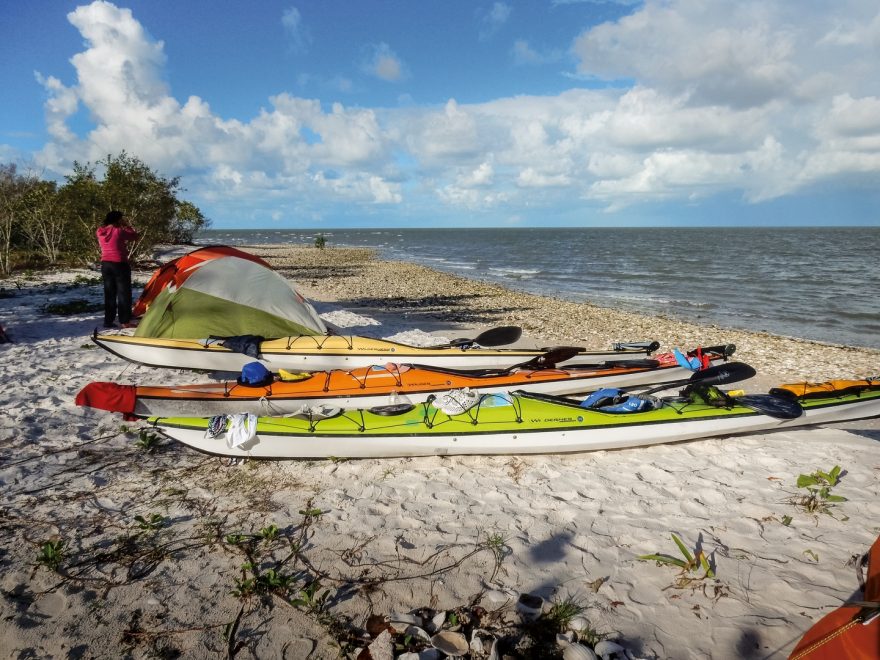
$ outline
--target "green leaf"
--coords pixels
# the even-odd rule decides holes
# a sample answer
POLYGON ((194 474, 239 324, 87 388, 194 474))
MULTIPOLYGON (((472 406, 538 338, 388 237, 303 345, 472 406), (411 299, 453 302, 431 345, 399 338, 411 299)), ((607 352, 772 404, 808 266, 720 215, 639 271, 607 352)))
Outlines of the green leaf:
POLYGON ((782 520, 782 524, 785 526, 789 526, 791 523, 793 519, 792 517, 788 515, 784 515, 782 520))
POLYGON ((797 480, 797 487, 801 488, 805 487, 818 485, 820 483, 816 477, 811 475, 800 474, 797 480))
POLYGON ((694 561, 693 557, 687 548, 679 538, 675 534, 671 534, 672 538, 687 561, 688 565, 692 565, 694 561))
POLYGON ((701 551, 699 556, 700 558, 700 562, 704 570, 707 577, 715 577, 714 572, 711 567, 705 554, 701 551))
POLYGON ((841 472, 841 469, 839 465, 835 465, 833 469, 831 470, 830 475, 833 481, 831 485, 836 485, 838 479, 841 472))
POLYGON ((828 495, 824 498, 829 502, 843 502, 847 501, 847 498, 837 495, 828 495))

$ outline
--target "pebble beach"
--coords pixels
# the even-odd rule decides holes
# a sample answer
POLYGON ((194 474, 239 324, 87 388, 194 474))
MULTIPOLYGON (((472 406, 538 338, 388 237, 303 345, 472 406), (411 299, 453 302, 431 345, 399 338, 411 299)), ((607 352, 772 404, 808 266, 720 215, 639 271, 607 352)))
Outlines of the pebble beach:
MULTIPOLYGON (((87 382, 190 383, 208 375, 130 365, 95 347, 87 338, 100 322, 101 281, 91 270, 70 270, 33 274, 1 282, 0 321, 14 342, 0 345, 7 386, 0 397, 0 485, 0 653, 3 657, 366 658, 440 658, 441 652, 418 640, 419 632, 465 635, 468 658, 562 658, 563 647, 537 623, 553 615, 560 631, 593 647, 599 638, 619 645, 618 658, 784 658, 811 624, 856 593, 852 557, 866 551, 880 532, 880 430, 877 420, 623 450, 564 455, 440 457, 322 461, 224 461, 153 436, 109 413, 74 406, 74 396, 87 382), (842 467, 834 492, 847 499, 817 511, 799 506, 798 474, 842 467), (674 567, 638 558, 649 553, 677 553, 672 534, 710 558, 714 572, 683 575, 674 567), (47 311, 79 299, 85 308, 62 314, 47 311)), ((754 366, 760 376, 741 385, 758 393, 777 383, 879 375, 880 352, 644 315, 523 293, 401 262, 381 261, 368 249, 262 245, 248 248, 292 281, 338 331, 411 341, 464 336, 501 324, 522 326, 526 343, 604 348, 617 341, 659 340, 664 350, 733 343, 736 359, 754 366)), ((149 267, 134 274, 142 285, 152 272, 149 267)))

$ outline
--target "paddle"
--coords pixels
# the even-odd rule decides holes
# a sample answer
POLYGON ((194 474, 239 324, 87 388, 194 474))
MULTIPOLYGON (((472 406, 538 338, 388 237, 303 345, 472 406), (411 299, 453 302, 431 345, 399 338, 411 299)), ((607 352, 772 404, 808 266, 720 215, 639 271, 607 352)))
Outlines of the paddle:
MULTIPOLYGON (((519 369, 550 369, 555 368, 557 364, 570 360, 584 351, 584 347, 560 346, 559 347, 547 348, 543 354, 524 362, 512 366, 502 371, 509 372, 519 369)), ((658 360, 643 359, 637 360, 616 360, 595 364, 569 364, 561 367, 566 370, 584 370, 595 371, 603 369, 622 368, 637 368, 652 369, 661 366, 658 360)))
MULTIPOLYGON (((731 362, 694 373, 689 379, 675 383, 666 383, 639 393, 646 394, 678 386, 699 384, 706 386, 734 383, 753 377, 757 372, 750 366, 740 362, 731 362)), ((734 403, 746 407, 768 416, 780 419, 794 419, 800 417, 803 413, 803 409, 796 400, 769 395, 754 394, 732 397, 728 400, 734 403)))
MULTIPOLYGON (((675 383, 666 383, 642 392, 638 395, 646 394, 678 386, 699 384, 706 386, 734 383, 753 377, 757 372, 750 366, 740 362, 731 362, 694 373, 689 379, 675 383)), ((780 419, 794 419, 800 417, 803 413, 803 409, 796 400, 769 395, 754 394, 732 397, 728 400, 734 403, 746 407, 768 416, 780 419)))
MULTIPOLYGON (((687 379, 666 382, 639 393, 642 394, 649 394, 676 387, 696 384, 709 385, 716 385, 734 383, 754 377, 757 373, 754 368, 744 363, 738 362, 732 362, 715 366, 694 373, 687 379)), ((633 386, 621 389, 627 390, 636 389, 641 386, 633 386)))
POLYGON ((431 346, 430 348, 439 348, 456 347, 467 348, 474 345, 478 345, 490 347, 504 345, 513 343, 520 339, 523 330, 517 326, 501 326, 484 331, 473 338, 460 338, 454 339, 448 343, 431 346))

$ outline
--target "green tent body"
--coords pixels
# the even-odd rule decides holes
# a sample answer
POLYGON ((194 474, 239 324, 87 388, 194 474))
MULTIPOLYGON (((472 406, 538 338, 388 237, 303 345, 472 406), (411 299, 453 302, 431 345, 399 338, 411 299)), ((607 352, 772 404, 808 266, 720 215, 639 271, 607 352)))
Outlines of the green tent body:
POLYGON ((258 263, 232 257, 224 257, 202 263, 179 287, 169 286, 162 290, 152 302, 137 327, 136 336, 180 339, 255 335, 267 338, 326 334, 327 329, 310 303, 276 272, 258 263))

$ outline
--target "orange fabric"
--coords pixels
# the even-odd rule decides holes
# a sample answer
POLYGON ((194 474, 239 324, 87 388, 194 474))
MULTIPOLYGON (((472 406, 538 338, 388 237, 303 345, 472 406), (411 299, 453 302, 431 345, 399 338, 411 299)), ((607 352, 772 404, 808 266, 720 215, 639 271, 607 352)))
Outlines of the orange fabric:
POLYGON ((778 389, 786 390, 800 397, 817 394, 824 395, 832 395, 836 393, 843 393, 849 390, 867 389, 874 387, 880 387, 880 382, 868 380, 833 380, 820 383, 814 383, 808 382, 780 385, 778 389))
MULTIPOLYGON (((868 610, 856 604, 846 604, 825 616, 810 628, 789 656, 789 660, 880 660, 880 614, 875 610, 868 610), (864 622, 866 613, 868 623, 864 622)), ((867 576, 865 585, 864 602, 880 604, 880 536, 870 549, 867 576)))

